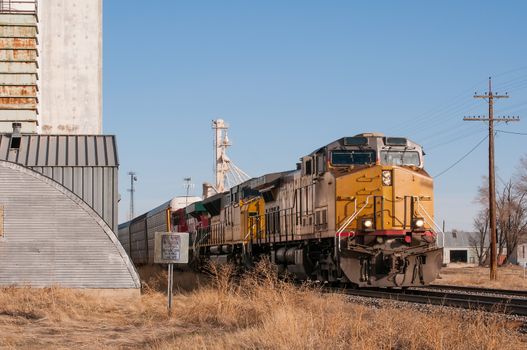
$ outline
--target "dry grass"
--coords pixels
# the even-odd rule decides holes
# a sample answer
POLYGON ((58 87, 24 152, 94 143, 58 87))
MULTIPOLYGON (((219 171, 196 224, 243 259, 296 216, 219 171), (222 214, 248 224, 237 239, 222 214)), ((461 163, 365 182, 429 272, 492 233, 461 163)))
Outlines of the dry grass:
POLYGON ((527 279, 524 275, 524 269, 518 266, 513 265, 503 266, 498 268, 498 281, 489 281, 489 267, 483 267, 469 266, 465 264, 450 264, 449 267, 441 269, 440 279, 437 280, 433 283, 441 284, 492 288, 510 289, 521 290, 527 290, 527 279))
POLYGON ((175 314, 171 317, 166 316, 165 295, 146 287, 147 292, 134 302, 88 296, 76 291, 57 289, 0 289, 0 346, 5 347, 30 348, 125 348, 182 349, 366 349, 515 349, 527 347, 527 340, 517 333, 513 325, 493 316, 489 317, 481 313, 468 313, 461 311, 438 310, 431 314, 410 309, 396 309, 392 308, 374 309, 348 302, 343 296, 322 294, 310 287, 298 288, 275 278, 269 266, 264 266, 234 284, 230 268, 219 267, 211 284, 191 292, 178 293, 175 297, 175 314))

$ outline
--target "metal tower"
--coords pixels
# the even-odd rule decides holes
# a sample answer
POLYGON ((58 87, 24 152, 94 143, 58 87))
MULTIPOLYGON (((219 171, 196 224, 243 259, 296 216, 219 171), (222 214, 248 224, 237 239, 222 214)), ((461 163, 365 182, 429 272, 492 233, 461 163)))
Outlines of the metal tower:
POLYGON ((134 191, 135 193, 134 182, 138 181, 137 180, 137 177, 135 172, 131 171, 127 174, 130 176, 130 189, 127 190, 130 192, 130 210, 129 214, 130 218, 128 219, 132 220, 134 217, 134 191))
POLYGON ((192 178, 190 177, 186 177, 182 180, 184 180, 184 186, 186 190, 185 202, 185 206, 188 206, 188 201, 190 194, 190 190, 194 188, 194 184, 192 182, 192 178))
POLYGON ((215 132, 214 144, 215 154, 215 184, 214 188, 217 193, 220 193, 233 186, 250 179, 250 176, 248 175, 234 164, 229 158, 226 153, 227 147, 232 146, 227 135, 227 131, 230 126, 221 119, 212 120, 212 128, 215 132))

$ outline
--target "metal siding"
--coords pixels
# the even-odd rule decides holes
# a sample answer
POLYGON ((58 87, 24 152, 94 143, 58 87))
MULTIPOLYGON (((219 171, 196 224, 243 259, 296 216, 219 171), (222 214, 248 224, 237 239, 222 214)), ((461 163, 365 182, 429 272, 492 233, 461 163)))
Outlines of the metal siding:
POLYGON ((98 167, 92 168, 93 172, 93 181, 92 185, 93 199, 93 209, 97 212, 102 216, 101 214, 103 210, 103 195, 102 191, 103 185, 103 173, 102 168, 98 167))
POLYGON ((12 135, 0 135, 0 160, 7 160, 29 167, 38 172, 53 179, 72 191, 81 198, 97 212, 112 229, 116 229, 118 220, 117 209, 119 196, 117 186, 117 157, 114 136, 54 135, 23 135, 20 150, 8 150, 12 135))
MULTIPOLYGON (((118 163, 114 136, 110 135, 93 136, 91 135, 22 135, 22 141, 21 148, 24 147, 24 155, 29 154, 29 160, 25 157, 18 157, 17 163, 26 166, 86 166, 113 167, 118 166, 118 163)), ((0 136, 0 160, 7 160, 11 136, 10 134, 4 134, 0 136)))
MULTIPOLYGON (((25 164, 23 159, 19 159, 19 164, 27 166, 35 166, 36 164, 38 145, 38 140, 39 136, 29 136, 28 138, 27 136, 28 142, 28 155, 25 161, 25 164)), ((1 138, 4 139, 4 137, 1 138)))
POLYGON ((66 142, 67 146, 67 165, 70 166, 75 166, 79 163, 78 158, 78 152, 79 150, 77 146, 77 138, 72 136, 67 138, 66 142))
POLYGON ((72 137, 76 142, 76 149, 77 157, 75 165, 78 166, 84 166, 88 165, 87 158, 87 152, 86 148, 85 139, 80 137, 72 137))
POLYGON ((74 167, 70 169, 72 169, 73 177, 73 192, 79 196, 80 197, 84 199, 83 194, 83 187, 84 183, 83 176, 83 168, 78 167, 74 167))
POLYGON ((96 142, 97 162, 98 165, 106 166, 108 164, 107 160, 106 151, 106 145, 104 141, 104 137, 100 136, 96 136, 95 138, 96 142))
POLYGON ((93 179, 93 168, 89 167, 85 167, 84 169, 83 167, 83 194, 81 198, 89 205, 93 208, 93 193, 92 189, 93 179))
POLYGON ((5 286, 17 284, 39 287, 56 285, 74 288, 139 288, 139 281, 133 267, 111 231, 82 201, 55 183, 27 169, 0 161, 0 186, 1 200, 6 207, 5 220, 5 236, 0 242, 0 285, 5 286))
POLYGON ((63 136, 59 136, 57 139, 57 154, 56 165, 59 166, 65 166, 69 165, 67 159, 68 155, 68 142, 67 137, 63 136))
POLYGON ((116 139, 112 138, 105 138, 105 145, 108 165, 113 164, 118 164, 116 157, 117 157, 117 153, 115 147, 114 140, 116 139))
POLYGON ((96 166, 97 164, 97 158, 96 160, 97 153, 96 148, 97 146, 94 140, 94 136, 86 136, 85 138, 86 150, 87 150, 86 155, 87 157, 86 162, 88 166, 96 166))
POLYGON ((73 168, 69 167, 61 167, 63 176, 61 184, 70 190, 70 191, 75 192, 73 185, 74 183, 73 172, 73 168))
POLYGON ((55 136, 49 136, 48 139, 47 137, 48 141, 47 148, 48 146, 46 157, 47 155, 46 164, 50 166, 57 165, 58 165, 57 160, 57 147, 58 149, 57 141, 57 137, 55 136))
POLYGON ((103 199, 103 205, 102 216, 105 221, 113 228, 114 224, 113 219, 113 211, 114 207, 113 202, 115 198, 113 191, 113 168, 102 168, 103 174, 103 181, 102 185, 103 193, 102 197, 103 199))
POLYGON ((53 174, 52 178, 59 183, 64 185, 66 187, 64 183, 63 170, 63 168, 61 167, 53 167, 52 170, 52 174, 53 174))
POLYGON ((47 164, 46 159, 47 161, 48 143, 48 137, 43 137, 39 136, 38 145, 37 157, 36 161, 36 165, 41 166, 46 166, 47 164))
POLYGON ((26 162, 28 153, 29 140, 31 140, 28 138, 22 138, 19 151, 18 151, 16 163, 26 162))
POLYGON ((0 140, 0 157, 4 158, 2 159, 7 159, 8 155, 9 149, 10 138, 6 138, 2 137, 0 140))
POLYGON ((113 201, 114 205, 112 206, 113 224, 112 228, 113 228, 115 233, 117 231, 118 223, 118 205, 120 194, 119 196, 118 179, 118 168, 114 167, 116 168, 113 168, 113 182, 112 180, 113 188, 112 187, 113 195, 113 201))
POLYGON ((10 150, 9 149, 8 154, 7 160, 11 162, 16 162, 18 152, 14 150, 10 150))
POLYGON ((42 174, 50 178, 53 178, 53 169, 52 167, 48 167, 44 166, 43 168, 42 166, 42 174))

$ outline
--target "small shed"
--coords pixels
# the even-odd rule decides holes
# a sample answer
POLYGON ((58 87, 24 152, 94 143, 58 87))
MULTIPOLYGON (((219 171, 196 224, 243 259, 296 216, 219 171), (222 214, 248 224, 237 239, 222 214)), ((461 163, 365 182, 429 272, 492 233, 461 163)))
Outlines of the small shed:
MULTIPOLYGON (((452 230, 452 231, 444 233, 444 244, 443 263, 446 264, 459 262, 458 263, 478 264, 477 249, 480 239, 479 233, 475 232, 471 232, 452 230)), ((497 258, 499 264, 503 263, 506 255, 501 255, 497 258)), ((485 239, 484 246, 487 247, 490 245, 488 235, 485 239)), ((506 254, 506 248, 503 247, 502 254, 506 254)), ((489 258, 487 254, 485 263, 488 263, 489 258)))
POLYGON ((25 285, 36 287, 55 286, 74 288, 128 290, 139 290, 140 284, 138 274, 116 236, 118 195, 117 184, 118 161, 114 136, 77 135, 73 136, 53 135, 23 135, 9 134, 0 136, 0 286, 25 285))
POLYGON ((474 241, 475 243, 477 240, 477 233, 454 230, 449 232, 444 232, 444 242, 443 263, 446 264, 460 262, 458 263, 478 264, 474 241))

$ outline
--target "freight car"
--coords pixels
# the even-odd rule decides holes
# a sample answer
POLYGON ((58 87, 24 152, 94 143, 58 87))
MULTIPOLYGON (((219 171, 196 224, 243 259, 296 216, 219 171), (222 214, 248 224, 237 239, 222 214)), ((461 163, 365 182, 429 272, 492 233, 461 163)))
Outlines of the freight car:
MULTIPOLYGON (((191 236, 191 255, 195 262, 213 261, 248 266, 261 257, 268 257, 283 272, 288 272, 300 280, 311 279, 330 282, 346 282, 362 287, 405 287, 428 284, 437 277, 442 262, 442 248, 438 247, 433 214, 433 180, 424 169, 424 153, 422 147, 406 138, 390 137, 373 133, 365 133, 350 137, 343 137, 301 158, 296 170, 263 175, 233 187, 228 191, 194 203, 186 209, 186 221, 197 223, 186 227, 191 236)), ((131 221, 129 230, 131 235, 135 230, 131 221)), ((131 251, 132 260, 137 261, 131 251)))
POLYGON ((155 232, 165 232, 169 231, 184 232, 188 231, 187 220, 180 219, 186 216, 185 209, 197 201, 202 199, 198 197, 185 197, 175 197, 150 211, 118 226, 118 237, 124 249, 136 265, 154 264, 154 242, 155 232))

